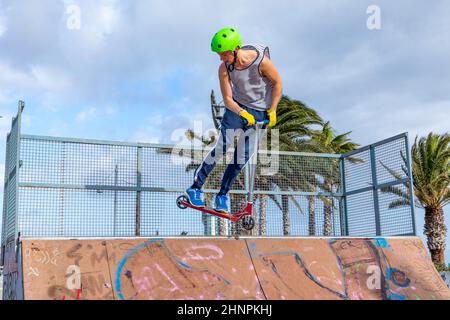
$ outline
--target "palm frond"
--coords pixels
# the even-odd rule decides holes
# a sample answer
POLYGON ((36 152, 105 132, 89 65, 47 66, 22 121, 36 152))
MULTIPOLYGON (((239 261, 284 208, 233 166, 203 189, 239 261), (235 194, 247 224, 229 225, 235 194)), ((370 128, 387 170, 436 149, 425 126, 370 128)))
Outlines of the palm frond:
POLYGON ((399 199, 397 200, 393 200, 395 201, 390 202, 388 208, 391 209, 395 209, 401 207, 409 206, 410 205, 410 201, 409 200, 399 199))

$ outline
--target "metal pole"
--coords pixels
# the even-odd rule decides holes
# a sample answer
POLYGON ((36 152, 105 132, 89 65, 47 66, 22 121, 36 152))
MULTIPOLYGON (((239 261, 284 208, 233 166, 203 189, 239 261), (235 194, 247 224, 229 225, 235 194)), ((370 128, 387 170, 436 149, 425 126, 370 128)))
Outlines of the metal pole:
POLYGON ((257 162, 258 150, 259 142, 260 126, 257 122, 257 124, 255 124, 255 138, 254 143, 253 154, 249 160, 250 167, 249 182, 248 198, 248 202, 253 203, 253 198, 254 182, 256 170, 257 162))
POLYGON ((142 147, 138 147, 137 150, 137 186, 138 190, 136 193, 136 211, 135 230, 135 236, 140 236, 141 210, 141 183, 142 161, 142 147))
MULTIPOLYGON (((60 189, 60 228, 59 235, 62 236, 64 235, 64 212, 65 198, 65 189, 60 189)), ((66 152, 66 143, 62 143, 62 151, 61 172, 61 184, 65 184, 65 172, 66 152)))
POLYGON ((340 194, 341 192, 342 196, 339 202, 340 208, 341 230, 341 235, 343 236, 347 236, 349 235, 348 226, 348 222, 347 201, 346 189, 345 168, 345 159, 343 156, 339 161, 340 171, 341 175, 340 194))
POLYGON ((376 236, 380 236, 381 234, 380 211, 379 207, 378 188, 377 177, 376 164, 376 160, 375 151, 373 146, 371 146, 370 149, 371 169, 372 175, 373 191, 374 207, 375 213, 376 235, 376 236))
MULTIPOLYGON (((118 202, 118 192, 116 189, 114 192, 114 221, 113 232, 113 236, 116 236, 117 216, 118 202)), ((116 188, 118 185, 118 165, 115 165, 114 185, 116 188)))
POLYGON ((9 170, 11 166, 10 160, 11 144, 10 138, 11 136, 9 132, 7 135, 7 139, 5 157, 4 183, 3 202, 2 226, 1 242, 0 251, 0 266, 4 266, 5 256, 7 228, 6 226, 7 220, 8 208, 9 200, 7 196, 11 187, 9 183, 9 170))
POLYGON ((410 206, 411 210, 412 220, 413 234, 416 235, 416 228, 415 213, 415 209, 414 204, 415 206, 414 190, 413 179, 411 158, 411 150, 409 144, 408 132, 407 134, 406 132, 405 141, 406 154, 407 164, 407 168, 409 180, 410 206))
MULTIPOLYGON (((17 244, 19 239, 20 232, 19 227, 19 200, 20 198, 18 185, 20 177, 20 170, 21 162, 20 157, 21 135, 21 127, 22 113, 25 107, 25 102, 19 99, 18 108, 17 120, 16 127, 17 125, 16 138, 16 143, 15 148, 16 148, 15 171, 15 186, 14 184, 15 191, 14 195, 15 197, 14 202, 15 200, 15 219, 14 234, 15 244, 17 244)), ((14 246, 15 250, 17 250, 17 246, 14 246)))

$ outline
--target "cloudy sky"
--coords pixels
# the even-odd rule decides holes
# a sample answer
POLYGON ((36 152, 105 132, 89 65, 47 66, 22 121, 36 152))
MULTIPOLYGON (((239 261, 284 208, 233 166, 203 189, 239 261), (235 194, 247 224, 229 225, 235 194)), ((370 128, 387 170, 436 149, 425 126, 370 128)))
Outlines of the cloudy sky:
MULTIPOLYGON (((239 30, 245 43, 261 43, 270 47, 272 59, 283 79, 283 93, 314 107, 324 119, 330 121, 337 133, 352 131, 351 137, 355 142, 364 145, 407 131, 412 139, 417 135, 448 132, 450 113, 450 21, 448 17, 450 2, 445 0, 425 1, 367 1, 363 0, 269 1, 220 1, 194 0, 186 1, 44 0, 0 0, 0 116, 0 134, 5 139, 20 98, 26 102, 22 132, 30 134, 145 142, 174 143, 172 132, 193 127, 195 122, 202 121, 204 131, 212 127, 209 106, 211 89, 220 97, 217 78, 218 56, 210 52, 210 38, 222 26, 234 26, 239 30), (367 22, 371 14, 366 11, 373 4, 380 9, 380 29, 368 29, 367 22)), ((423 223, 423 213, 418 211, 418 228, 421 233, 423 223)), ((3 162, 5 146, 2 142, 0 158, 3 162)), ((447 207, 446 212, 448 226, 450 211, 447 207)))

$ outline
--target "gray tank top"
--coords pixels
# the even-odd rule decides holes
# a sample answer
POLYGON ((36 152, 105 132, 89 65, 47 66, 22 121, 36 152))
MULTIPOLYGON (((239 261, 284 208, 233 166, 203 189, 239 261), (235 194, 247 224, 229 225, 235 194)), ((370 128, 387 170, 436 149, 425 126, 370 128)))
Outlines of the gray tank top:
POLYGON ((233 69, 228 65, 226 66, 231 82, 233 97, 236 101, 243 105, 256 110, 264 111, 270 109, 272 101, 272 90, 273 84, 268 78, 264 77, 260 74, 259 67, 265 55, 270 59, 269 48, 264 46, 254 44, 256 45, 246 45, 241 48, 241 50, 256 50, 258 54, 254 62, 249 66, 244 69, 233 69))

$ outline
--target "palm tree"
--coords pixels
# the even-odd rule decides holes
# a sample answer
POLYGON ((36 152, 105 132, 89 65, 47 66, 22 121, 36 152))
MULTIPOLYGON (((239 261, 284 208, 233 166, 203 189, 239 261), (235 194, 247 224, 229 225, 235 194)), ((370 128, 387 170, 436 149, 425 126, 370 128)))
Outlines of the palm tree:
MULTIPOLYGON (((415 205, 425 210, 425 217, 424 234, 427 238, 427 243, 432 259, 436 266, 441 267, 445 267, 445 259, 444 255, 446 244, 446 240, 447 228, 445 224, 443 207, 450 203, 450 134, 448 133, 441 135, 430 133, 427 137, 423 137, 418 140, 417 135, 411 150, 412 162, 412 169, 414 192, 416 200, 415 205)), ((380 191, 391 193, 397 195, 398 199, 390 203, 389 208, 393 209, 398 207, 410 205, 409 194, 396 186, 384 188, 380 191)), ((408 175, 407 166, 407 160, 402 151, 401 155, 404 163, 402 166, 403 175, 408 175)), ((401 179, 402 175, 382 164, 396 179, 401 179)), ((409 190, 409 185, 406 183, 406 190, 409 190)))
MULTIPOLYGON (((348 135, 352 132, 348 132, 336 136, 329 122, 325 122, 322 126, 321 130, 314 130, 310 132, 310 138, 304 139, 299 139, 291 145, 291 150, 303 152, 342 154, 357 149, 359 145, 350 141, 348 135)), ((325 158, 313 157, 304 165, 305 171, 309 172, 308 183, 309 189, 304 191, 316 192, 318 188, 326 192, 336 192, 340 185, 340 177, 339 160, 334 158, 325 158)), ((326 197, 318 197, 324 204, 324 218, 323 235, 327 236, 331 235, 333 231, 332 224, 332 209, 335 208, 334 202, 334 198, 326 197)), ((316 197, 308 196, 309 223, 308 225, 309 235, 315 235, 315 201, 316 197)), ((361 162, 361 159, 351 158, 350 162, 361 162)))
MULTIPOLYGON (((310 146, 310 151, 321 153, 328 153, 343 154, 357 149, 359 145, 350 141, 349 137, 350 131, 340 135, 335 135, 329 121, 327 121, 323 126, 321 131, 317 132, 314 132, 310 141, 305 144, 310 146)), ((318 183, 323 191, 332 192, 336 191, 339 187, 340 176, 339 163, 338 159, 324 159, 321 161, 327 161, 326 165, 330 166, 330 160, 332 163, 330 168, 334 169, 322 176, 324 179, 324 183, 318 183)), ((325 236, 329 236, 333 233, 331 219, 332 209, 335 208, 334 203, 334 198, 326 197, 320 197, 324 204, 324 224, 323 233, 325 236)))
POLYGON ((423 208, 425 209, 425 220, 424 233, 427 237, 427 244, 430 251, 433 262, 441 266, 445 266, 445 259, 444 254, 445 250, 447 229, 445 225, 443 207, 450 202, 450 134, 448 133, 441 135, 430 133, 427 138, 421 138, 418 142, 416 137, 415 142, 412 148, 412 163, 415 195, 423 208))
MULTIPOLYGON (((267 132, 270 140, 272 137, 272 130, 279 130, 280 150, 287 151, 299 151, 299 145, 295 142, 305 137, 311 137, 313 129, 311 127, 315 125, 322 125, 323 121, 315 110, 307 106, 302 102, 298 100, 294 100, 289 97, 284 95, 279 102, 277 109, 277 124, 267 132)), ((298 190, 306 190, 309 186, 305 184, 305 175, 308 171, 303 170, 299 172, 295 170, 296 165, 298 168, 298 162, 290 163, 287 161, 281 161, 279 171, 271 180, 273 184, 277 186, 281 191, 298 190)), ((281 202, 283 225, 283 235, 290 235, 289 203, 289 199, 292 199, 297 208, 301 210, 300 206, 292 196, 282 195, 281 202)))
MULTIPOLYGON (((268 130, 267 140, 271 142, 273 130, 278 130, 279 144, 280 150, 289 151, 305 151, 301 143, 304 138, 314 136, 314 131, 311 127, 315 125, 319 126, 323 126, 323 121, 315 110, 307 106, 299 100, 294 100, 287 96, 282 96, 277 109, 277 116, 278 120, 276 126, 268 130)), ((256 190, 261 190, 270 186, 277 188, 282 191, 298 190, 309 191, 316 191, 316 180, 314 176, 317 165, 313 159, 305 159, 306 164, 302 163, 302 166, 308 166, 310 170, 306 170, 298 171, 298 161, 281 161, 279 172, 273 176, 265 178, 257 173, 255 179, 255 186, 256 190)), ((260 212, 258 224, 260 235, 265 234, 266 228, 266 219, 267 197, 271 198, 282 211, 283 227, 283 235, 290 235, 289 202, 290 199, 301 212, 301 207, 293 196, 281 195, 281 204, 275 196, 259 195, 260 203, 260 212)), ((215 125, 218 126, 221 116, 221 110, 225 107, 216 103, 214 92, 212 90, 211 97, 211 108, 215 125)), ((239 232, 239 225, 234 228, 239 232)), ((235 194, 233 198, 239 197, 235 194)), ((243 181, 236 182, 243 184, 243 181)), ((309 200, 314 201, 314 198, 309 200)))
POLYGON ((258 231, 258 235, 263 236, 267 235, 267 195, 261 194, 259 196, 259 221, 257 221, 258 231))

